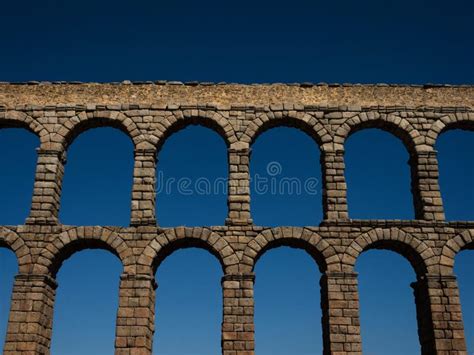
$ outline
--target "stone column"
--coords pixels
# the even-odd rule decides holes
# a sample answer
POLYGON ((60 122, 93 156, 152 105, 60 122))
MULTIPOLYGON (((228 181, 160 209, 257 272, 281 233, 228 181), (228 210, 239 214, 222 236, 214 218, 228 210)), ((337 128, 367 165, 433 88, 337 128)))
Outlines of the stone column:
POLYGON ((438 180, 439 176, 437 155, 437 151, 428 151, 424 152, 416 152, 417 156, 411 156, 409 163, 411 167, 412 181, 412 193, 414 198, 415 216, 418 219, 441 221, 445 220, 443 205, 438 180))
POLYGON ((15 279, 12 295, 12 299, 8 325, 4 351, 4 355, 33 354, 49 354, 52 331, 53 311, 55 292, 57 285, 56 281, 52 278, 46 275, 18 274, 15 279))
POLYGON ((153 276, 147 275, 133 275, 124 273, 121 276, 119 295, 119 307, 117 316, 116 327, 115 355, 150 355, 152 352, 152 344, 154 331, 155 309, 155 292, 157 284, 153 276))
POLYGON ((419 278, 418 281, 412 284, 414 291, 416 303, 418 324, 418 331, 423 355, 429 355, 433 354, 444 355, 467 355, 459 293, 456 278, 453 276, 447 276, 428 274, 419 278))
POLYGON ((358 290, 357 273, 335 272, 326 272, 321 278, 321 297, 323 340, 324 347, 323 352, 325 355, 334 354, 362 354, 361 343, 359 313, 359 305, 358 290))
POLYGON ((332 221, 337 220, 349 220, 347 202, 347 187, 344 174, 345 167, 344 160, 344 151, 323 151, 321 152, 322 182, 322 190, 323 206, 324 220, 332 221))
POLYGON ((156 198, 156 174, 157 154, 156 149, 135 149, 135 159, 133 183, 132 194, 131 221, 132 226, 149 225, 156 226, 156 220, 155 204, 156 198))
POLYGON ((228 148, 228 155, 229 173, 228 180, 228 217, 226 220, 226 225, 248 225, 253 223, 250 213, 250 182, 249 163, 251 150, 248 148, 240 149, 228 148))
POLYGON ((253 273, 247 274, 230 274, 226 275, 222 278, 223 300, 222 344, 222 355, 254 355, 254 285, 255 277, 253 273))
POLYGON ((66 162, 66 155, 64 151, 60 150, 53 150, 37 149, 38 157, 30 215, 26 220, 26 224, 58 224, 58 214, 61 196, 62 182, 64 171, 64 166, 66 162))

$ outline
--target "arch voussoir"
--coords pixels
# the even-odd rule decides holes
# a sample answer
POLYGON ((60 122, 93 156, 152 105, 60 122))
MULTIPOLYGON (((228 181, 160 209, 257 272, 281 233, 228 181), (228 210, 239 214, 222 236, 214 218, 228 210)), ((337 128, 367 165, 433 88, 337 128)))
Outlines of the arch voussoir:
POLYGON ((178 249, 192 247, 199 247, 207 250, 216 257, 222 266, 224 272, 226 273, 233 269, 237 270, 239 261, 232 246, 221 236, 207 228, 177 227, 178 228, 169 229, 160 234, 150 241, 138 258, 137 263, 144 272, 153 274, 164 259, 170 254, 178 249))
POLYGON ((440 258, 441 272, 449 275, 453 274, 453 270, 456 256, 461 250, 465 249, 474 245, 474 229, 468 229, 457 235, 451 239, 446 242, 442 249, 440 258))
POLYGON ((62 233, 53 239, 48 248, 42 250, 38 259, 41 263, 45 271, 47 270, 53 276, 55 276, 64 260, 65 260, 73 254, 84 249, 95 249, 97 248, 109 250, 120 259, 123 266, 126 260, 130 255, 130 249, 122 237, 117 233, 107 228, 99 227, 75 227, 62 232, 62 233))
POLYGON ((71 118, 61 127, 59 131, 55 132, 55 140, 64 147, 67 148, 74 140, 80 134, 92 128, 105 127, 113 127, 118 129, 125 133, 132 141, 135 147, 141 142, 146 139, 142 134, 133 120, 122 112, 109 110, 98 110, 87 113, 83 111, 71 118))
POLYGON ((337 128, 334 137, 334 149, 336 150, 343 151, 345 143, 348 137, 358 131, 367 128, 378 128, 393 134, 404 143, 408 151, 413 152, 425 151, 425 138, 409 121, 394 114, 388 114, 375 112, 369 111, 371 112, 363 112, 348 119, 337 128))
POLYGON ((186 110, 182 111, 178 110, 173 112, 159 123, 156 130, 149 136, 149 140, 155 144, 158 148, 162 147, 168 137, 180 130, 190 125, 201 125, 214 131, 222 137, 228 147, 229 146, 238 140, 233 127, 229 120, 217 112, 204 110, 186 110))
POLYGON ((333 247, 326 241, 321 238, 317 233, 306 228, 296 227, 278 227, 271 229, 266 229, 249 241, 243 253, 242 261, 244 261, 246 267, 245 272, 252 272, 258 259, 268 250, 276 247, 285 245, 297 247, 305 250, 314 258, 321 270, 336 268, 335 265, 339 263, 339 258, 333 247))
POLYGON ((342 257, 342 263, 345 270, 353 273, 355 265, 360 254, 369 249, 375 248, 380 249, 388 249, 396 252, 407 258, 419 275, 426 273, 433 264, 431 259, 435 257, 434 251, 426 245, 423 241, 419 240, 411 235, 398 228, 375 228, 358 236, 346 248, 342 257))
POLYGON ((253 121, 249 123, 240 140, 250 145, 254 143, 260 134, 274 127, 285 126, 298 128, 299 129, 313 138, 319 147, 324 150, 328 144, 332 144, 332 137, 328 131, 321 122, 311 115, 307 113, 299 112, 291 113, 285 113, 278 116, 271 112, 261 112, 253 121))
POLYGON ((440 134, 445 131, 458 128, 474 130, 474 114, 471 112, 467 113, 454 113, 443 116, 434 122, 432 124, 427 134, 427 143, 434 151, 436 142, 440 134))
POLYGON ((14 128, 16 127, 23 128, 31 132, 40 138, 41 142, 48 133, 48 132, 40 122, 24 112, 19 111, 15 110, 8 110, 6 111, 0 112, 0 128, 5 127, 10 127, 14 128))
POLYGON ((4 227, 0 227, 0 247, 3 246, 12 251, 16 255, 19 271, 21 273, 26 273, 30 272, 33 266, 33 258, 30 249, 21 237, 14 231, 8 228, 4 227))

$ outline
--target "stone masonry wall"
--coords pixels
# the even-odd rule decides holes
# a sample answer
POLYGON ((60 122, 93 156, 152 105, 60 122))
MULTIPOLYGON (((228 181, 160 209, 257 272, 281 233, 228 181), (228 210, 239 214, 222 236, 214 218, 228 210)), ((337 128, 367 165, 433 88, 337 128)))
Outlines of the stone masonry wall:
POLYGON ((457 282, 453 270, 455 256, 460 250, 474 248, 474 221, 445 222, 435 146, 438 135, 452 128, 474 129, 474 86, 439 86, 288 84, 239 85, 229 84, 158 82, 109 84, 43 83, 30 82, 22 84, 0 83, 0 128, 22 127, 38 135, 40 142, 30 215, 21 226, 0 226, 0 246, 13 250, 18 258, 19 273, 15 279, 4 354, 49 354, 57 273, 63 261, 76 252, 86 248, 100 248, 108 250, 120 258, 124 268, 120 283, 115 345, 116 354, 151 354, 155 318, 154 305, 161 292, 153 277, 157 268, 168 255, 181 248, 192 247, 204 248, 217 257, 222 267, 222 355, 254 355, 255 349, 253 287, 259 276, 254 274, 254 265, 267 250, 284 245, 303 249, 314 258, 321 272, 321 298, 324 354, 361 354, 363 346, 360 334, 359 301, 354 264, 361 253, 371 248, 388 249, 399 253, 411 263, 418 277, 412 285, 416 304, 421 352, 425 354, 467 354, 457 282), (206 126, 216 131, 227 143, 229 164, 228 216, 221 226, 160 228, 156 211, 156 181, 155 172, 159 150, 170 135, 190 124, 206 126), (252 144, 261 133, 276 126, 297 127, 312 137, 321 149, 324 221, 305 227, 284 226, 272 228, 254 225, 250 206, 249 169, 252 144), (120 129, 129 136, 135 147, 135 163, 131 200, 130 227, 62 225, 59 219, 62 179, 67 170, 66 158, 68 146, 85 130, 106 125, 120 129), (344 142, 352 133, 365 128, 380 128, 400 138, 409 152, 415 220, 353 220, 346 198, 347 186, 344 175, 344 142))

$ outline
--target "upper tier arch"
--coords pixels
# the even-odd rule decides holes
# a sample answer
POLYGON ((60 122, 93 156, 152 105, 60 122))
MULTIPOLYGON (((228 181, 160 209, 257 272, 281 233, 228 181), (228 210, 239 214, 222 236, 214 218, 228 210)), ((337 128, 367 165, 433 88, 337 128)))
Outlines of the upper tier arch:
POLYGON ((0 129, 7 128, 23 128, 29 131, 34 134, 39 138, 41 143, 48 141, 48 132, 39 121, 34 119, 29 115, 23 112, 19 111, 0 111, 0 129))
POLYGON ((51 142, 60 144, 66 150, 79 135, 90 129, 102 127, 109 127, 116 128, 125 133, 132 141, 135 147, 137 147, 139 143, 146 140, 146 136, 142 135, 134 121, 121 112, 115 111, 99 110, 101 111, 86 112, 82 112, 68 120, 60 127, 58 131, 51 134, 51 142))
POLYGON ((171 114, 159 122, 158 127, 150 136, 150 142, 157 147, 157 152, 161 149, 168 137, 182 129, 186 128, 190 125, 201 125, 214 131, 220 135, 228 147, 232 144, 238 141, 235 134, 234 129, 227 118, 217 112, 204 110, 185 110, 183 111, 175 111, 171 114))
POLYGON ((282 113, 274 112, 276 113, 267 112, 258 114, 256 118, 249 123, 244 133, 242 134, 241 141, 252 145, 261 134, 272 128, 282 126, 298 128, 299 129, 313 138, 322 151, 327 150, 331 148, 332 137, 319 119, 307 113, 294 111, 284 115, 282 113))
POLYGON ((405 119, 395 115, 375 112, 369 111, 371 112, 364 112, 347 119, 342 125, 337 128, 334 138, 334 144, 335 150, 344 151, 344 147, 347 139, 353 134, 363 129, 376 128, 381 129, 392 134, 401 140, 404 144, 408 152, 413 156, 420 151, 426 150, 424 143, 424 137, 405 119))
POLYGON ((474 131, 474 113, 468 112, 464 113, 460 113, 452 114, 444 116, 432 123, 431 127, 428 132, 426 140, 428 145, 433 149, 440 134, 446 131, 454 129, 460 129, 474 131))

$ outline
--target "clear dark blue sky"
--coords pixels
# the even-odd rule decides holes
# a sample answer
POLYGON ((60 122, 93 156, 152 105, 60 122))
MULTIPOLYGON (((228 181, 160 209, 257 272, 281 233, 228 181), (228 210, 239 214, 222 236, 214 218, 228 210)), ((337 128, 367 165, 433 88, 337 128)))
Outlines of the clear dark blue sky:
MULTIPOLYGON (((0 81, 51 80, 107 81, 164 79, 188 81, 267 82, 313 81, 317 82, 474 83, 474 49, 472 45, 474 5, 471 1, 291 1, 252 1, 226 2, 88 1, 20 1, 3 3, 0 18, 0 81)), ((322 346, 319 301, 319 272, 313 260, 301 250, 281 248, 266 253, 256 266, 256 346, 259 355, 320 354, 322 346)), ((219 353, 221 312, 220 278, 222 273, 218 261, 203 250, 188 249, 169 256, 158 270, 157 325, 154 352, 165 355, 206 355, 219 353)), ((86 132, 77 138, 69 148, 60 218, 63 223, 128 225, 133 162, 133 145, 123 133, 107 127, 86 132)), ((112 354, 120 262, 107 251, 82 251, 65 262, 59 273, 53 341, 53 355, 112 354)), ((414 354, 418 352, 415 310, 410 284, 416 277, 408 262, 399 255, 385 251, 369 251, 358 259, 363 346, 366 354, 414 354)), ((351 136, 346 145, 346 155, 349 210, 352 218, 413 218, 407 152, 399 140, 387 133, 366 129, 351 136)), ((22 224, 29 210, 38 141, 31 133, 15 129, 0 130, 0 224, 22 224)), ((182 177, 215 179, 226 175, 226 149, 221 137, 206 128, 190 127, 170 137, 160 153, 157 174, 165 179, 182 177)), ((474 132, 451 131, 441 135, 437 143, 441 173, 440 181, 447 217, 451 220, 474 220, 474 132)), ((252 148, 251 176, 266 175, 269 162, 278 162, 283 170, 277 177, 320 178, 318 147, 310 138, 294 129, 276 128, 261 135, 252 148)), ((226 208, 225 194, 183 196, 173 189, 158 194, 158 218, 162 226, 223 224, 226 208)), ((259 194, 252 190, 252 210, 255 223, 267 225, 289 224, 298 225, 319 224, 322 214, 320 189, 316 194, 288 195, 259 194)), ((456 260, 469 348, 474 352, 474 252, 465 251, 456 260)), ((5 332, 12 281, 17 269, 13 253, 0 248, 0 343, 5 332)))
POLYGON ((193 1, 120 0, 41 1, 4 1, 0 17, 0 79, 5 80, 78 80, 85 81, 156 80, 160 79, 253 82, 322 81, 327 82, 472 83, 474 79, 472 41, 474 4, 471 0, 436 1, 404 0, 371 1, 259 0, 222 1, 213 0, 193 1))

